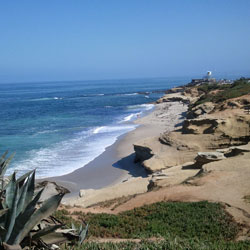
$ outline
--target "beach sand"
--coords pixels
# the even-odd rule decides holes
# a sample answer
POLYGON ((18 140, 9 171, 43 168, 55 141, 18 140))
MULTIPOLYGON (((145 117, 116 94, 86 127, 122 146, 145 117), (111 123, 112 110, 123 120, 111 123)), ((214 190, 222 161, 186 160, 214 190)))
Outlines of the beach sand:
POLYGON ((93 160, 83 167, 69 174, 56 177, 48 178, 45 180, 54 181, 59 185, 61 185, 69 189, 71 193, 67 196, 78 196, 80 189, 98 189, 120 183, 134 177, 147 177, 147 173, 139 163, 135 164, 134 161, 135 154, 134 153, 133 144, 145 138, 158 136, 163 132, 170 131, 180 125, 184 119, 187 106, 177 102, 170 102, 168 103, 163 103, 157 104, 152 112, 145 116, 137 119, 135 123, 139 125, 136 129, 124 135, 120 136, 114 144, 106 148, 104 152, 93 160))

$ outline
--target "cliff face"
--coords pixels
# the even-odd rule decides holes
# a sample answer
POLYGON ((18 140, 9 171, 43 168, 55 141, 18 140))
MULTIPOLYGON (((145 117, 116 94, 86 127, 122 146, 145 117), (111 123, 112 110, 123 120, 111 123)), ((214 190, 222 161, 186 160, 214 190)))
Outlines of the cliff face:
POLYGON ((183 88, 182 92, 168 94, 158 100, 158 103, 174 101, 186 103, 190 103, 188 113, 188 117, 194 117, 196 118, 184 120, 182 127, 171 132, 167 131, 156 138, 147 138, 135 144, 134 148, 136 155, 136 161, 141 163, 149 172, 153 172, 179 165, 190 161, 194 162, 196 156, 199 151, 208 151, 246 144, 250 141, 250 115, 244 113, 243 104, 250 100, 249 95, 245 95, 237 98, 229 99, 221 103, 206 102, 199 105, 192 105, 200 98, 198 90, 193 88, 183 88), (235 105, 228 105, 231 103, 235 103, 235 105))

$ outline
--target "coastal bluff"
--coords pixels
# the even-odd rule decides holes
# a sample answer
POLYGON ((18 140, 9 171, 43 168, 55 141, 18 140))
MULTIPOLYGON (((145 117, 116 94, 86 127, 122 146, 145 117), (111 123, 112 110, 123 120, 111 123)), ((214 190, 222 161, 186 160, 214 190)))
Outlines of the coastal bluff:
MULTIPOLYGON (((179 201, 193 201, 208 200, 225 204, 226 209, 234 218, 238 222, 244 224, 244 228, 250 229, 250 204, 247 197, 250 197, 250 116, 246 111, 245 106, 250 102, 250 93, 245 93, 240 96, 213 101, 209 96, 210 92, 205 93, 197 86, 184 86, 171 90, 156 102, 154 111, 147 116, 140 118, 135 122, 141 125, 131 134, 138 140, 130 142, 134 150, 133 156, 134 168, 144 168, 147 174, 143 177, 129 176, 120 182, 105 188, 96 190, 80 190, 80 197, 67 199, 64 204, 79 207, 85 211, 118 213, 142 205, 164 200, 179 201), (110 205, 104 207, 100 204, 110 201, 110 205)), ((216 97, 217 90, 211 88, 212 94, 216 97)), ((230 92, 234 87, 229 87, 230 92)))

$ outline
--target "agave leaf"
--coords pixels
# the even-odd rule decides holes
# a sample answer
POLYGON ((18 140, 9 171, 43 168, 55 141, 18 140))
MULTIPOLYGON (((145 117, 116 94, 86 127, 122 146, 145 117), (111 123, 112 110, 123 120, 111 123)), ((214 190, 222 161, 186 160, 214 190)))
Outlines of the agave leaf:
POLYGON ((43 203, 41 207, 34 212, 30 217, 26 223, 26 224, 19 225, 21 230, 20 229, 12 243, 15 244, 19 244, 23 239, 34 227, 36 225, 44 218, 48 217, 50 215, 56 210, 60 203, 61 199, 62 199, 64 194, 59 194, 51 197, 43 203))
POLYGON ((32 199, 34 195, 35 185, 35 169, 32 173, 31 177, 28 179, 27 183, 28 187, 26 196, 25 201, 25 206, 27 206, 30 202, 32 199))
POLYGON ((4 162, 6 157, 8 153, 8 150, 6 151, 5 152, 1 157, 0 159, 0 163, 1 165, 3 161, 4 162))
POLYGON ((17 184, 18 182, 19 186, 22 186, 25 181, 27 178, 28 177, 32 174, 30 173, 33 173, 34 170, 32 170, 24 174, 20 177, 17 179, 17 184))
POLYGON ((79 236, 80 240, 80 244, 82 244, 82 243, 85 239, 87 235, 88 231, 88 224, 87 224, 84 230, 81 231, 79 236))
POLYGON ((16 186, 16 173, 14 172, 9 183, 8 184, 6 188, 6 197, 5 202, 8 208, 11 208, 14 201, 13 197, 14 197, 16 192, 15 192, 17 187, 16 186))
POLYGON ((7 213, 8 209, 9 208, 5 209, 1 209, 0 212, 0 217, 1 217, 7 213))
POLYGON ((29 179, 29 177, 27 181, 24 185, 24 186, 21 187, 19 201, 18 199, 17 212, 16 216, 18 216, 23 210, 25 206, 25 202, 27 194, 29 179))
POLYGON ((6 157, 7 153, 7 150, 5 154, 4 154, 3 162, 1 162, 0 167, 0 176, 4 176, 7 169, 7 167, 10 161, 11 161, 15 154, 12 154, 8 159, 4 159, 6 157))
MULTIPOLYGON (((5 227, 7 230, 7 232, 5 236, 5 242, 8 242, 10 236, 14 226, 16 217, 16 212, 18 200, 19 190, 18 186, 17 185, 14 191, 15 192, 13 198, 12 205, 9 209, 8 213, 7 214, 7 218, 6 222, 5 227)), ((7 197, 6 198, 7 200, 7 197)))
POLYGON ((63 226, 61 225, 54 225, 52 226, 48 226, 34 234, 32 237, 32 240, 38 239, 39 238, 50 233, 55 231, 57 229, 63 226))
POLYGON ((0 226, 0 239, 4 238, 4 237, 6 233, 6 229, 2 226, 0 226))
POLYGON ((20 232, 24 227, 27 222, 30 218, 33 213, 34 213, 36 209, 36 205, 41 196, 43 189, 39 191, 32 201, 28 205, 25 209, 24 212, 19 214, 16 219, 15 225, 10 238, 9 240, 9 244, 13 244, 16 238, 20 232))
POLYGON ((72 229, 75 230, 76 230, 76 228, 73 222, 71 224, 72 229))
POLYGON ((2 174, 2 167, 3 165, 6 161, 6 157, 8 153, 8 150, 1 156, 0 161, 0 171, 2 174))

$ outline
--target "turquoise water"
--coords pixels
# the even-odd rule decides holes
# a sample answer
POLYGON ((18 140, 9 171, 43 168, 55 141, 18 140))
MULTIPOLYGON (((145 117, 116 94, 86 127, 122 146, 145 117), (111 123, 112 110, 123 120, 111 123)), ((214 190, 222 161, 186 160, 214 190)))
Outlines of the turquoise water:
POLYGON ((83 166, 103 152, 106 147, 114 143, 118 136, 134 129, 136 125, 132 122, 136 117, 153 108, 152 103, 164 93, 154 91, 163 90, 186 83, 190 79, 166 79, 147 79, 125 80, 89 81, 65 82, 21 83, 0 84, 0 115, 1 119, 0 136, 0 150, 2 154, 6 149, 16 153, 15 157, 10 166, 9 172, 16 170, 20 173, 36 168, 38 177, 45 177, 65 174, 83 166))

